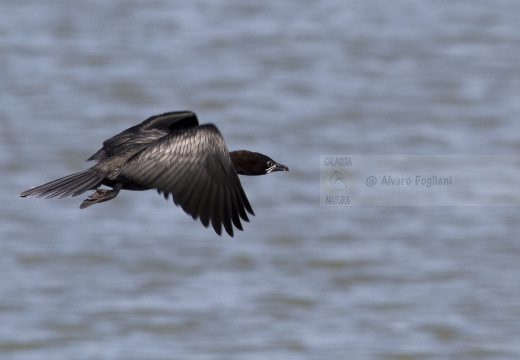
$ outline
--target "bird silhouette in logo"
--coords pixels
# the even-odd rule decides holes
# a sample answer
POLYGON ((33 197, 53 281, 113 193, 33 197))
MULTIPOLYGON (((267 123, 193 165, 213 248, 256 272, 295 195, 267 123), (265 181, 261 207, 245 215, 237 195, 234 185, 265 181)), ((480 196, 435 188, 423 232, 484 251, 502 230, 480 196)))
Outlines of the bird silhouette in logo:
POLYGON ((335 169, 329 178, 329 182, 331 186, 331 191, 336 192, 343 192, 347 190, 347 185, 345 181, 343 172, 335 169))

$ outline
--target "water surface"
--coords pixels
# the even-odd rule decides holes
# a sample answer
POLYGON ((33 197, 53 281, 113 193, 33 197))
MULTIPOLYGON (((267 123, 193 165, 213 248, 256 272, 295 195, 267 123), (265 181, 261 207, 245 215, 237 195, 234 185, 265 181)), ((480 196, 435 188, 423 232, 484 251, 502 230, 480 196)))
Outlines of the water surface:
MULTIPOLYGON (((3 359, 424 359, 511 359, 520 356, 519 275, 519 207, 319 207, 319 157, 326 154, 396 154, 419 155, 519 154, 520 70, 518 59, 520 2, 457 1, 417 2, 402 1, 234 2, 225 0, 182 3, 166 1, 138 2, 71 1, 4 1, 0 25, 0 94, 0 167, 2 175, 0 245, 0 354, 3 359), (202 122, 216 122, 231 149, 245 148, 266 153, 291 168, 291 172, 241 180, 257 215, 233 238, 220 238, 153 192, 122 193, 116 200, 80 211, 81 197, 60 200, 20 199, 17 194, 28 188, 85 168, 84 160, 99 148, 103 140, 157 113, 185 109, 195 110, 202 122)), ((471 196, 485 195, 486 188, 476 188, 471 196)), ((509 169, 520 178, 520 168, 509 169)))

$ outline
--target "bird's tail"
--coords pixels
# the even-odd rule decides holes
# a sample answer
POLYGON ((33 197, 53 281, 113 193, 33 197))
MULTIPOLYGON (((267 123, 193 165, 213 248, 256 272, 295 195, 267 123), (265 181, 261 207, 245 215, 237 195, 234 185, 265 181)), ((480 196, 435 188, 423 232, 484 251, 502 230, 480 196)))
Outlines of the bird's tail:
POLYGON ((99 172, 91 168, 86 170, 66 176, 42 185, 34 187, 21 193, 21 197, 33 196, 50 198, 58 196, 61 198, 69 196, 77 196, 89 190, 100 186, 104 178, 99 172))

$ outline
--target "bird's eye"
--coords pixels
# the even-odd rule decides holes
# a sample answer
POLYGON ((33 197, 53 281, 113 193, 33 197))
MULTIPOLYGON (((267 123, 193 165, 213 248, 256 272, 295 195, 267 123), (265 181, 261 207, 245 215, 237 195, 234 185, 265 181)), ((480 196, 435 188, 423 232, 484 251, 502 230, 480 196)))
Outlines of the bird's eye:
POLYGON ((267 163, 268 167, 271 167, 275 165, 273 161, 268 161, 267 163))

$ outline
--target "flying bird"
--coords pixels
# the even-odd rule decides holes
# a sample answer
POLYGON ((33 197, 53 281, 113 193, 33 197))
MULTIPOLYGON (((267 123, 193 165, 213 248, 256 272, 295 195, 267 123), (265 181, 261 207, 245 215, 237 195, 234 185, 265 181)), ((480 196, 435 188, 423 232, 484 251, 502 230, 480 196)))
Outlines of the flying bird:
POLYGON ((190 111, 179 111, 153 116, 103 142, 103 147, 87 160, 97 162, 90 168, 32 188, 21 193, 21 197, 33 196, 50 198, 57 197, 77 196, 92 189, 96 191, 80 204, 80 209, 116 198, 121 189, 137 191, 155 189, 167 199, 171 195, 175 204, 180 207, 194 219, 199 218, 204 226, 208 227, 210 223, 217 234, 222 235, 222 225, 229 235, 233 237, 233 224, 238 230, 243 230, 241 220, 249 221, 247 214, 255 215, 241 184, 238 175, 263 175, 279 171, 289 171, 288 167, 276 162, 266 155, 245 150, 228 152, 224 139, 214 124, 199 124, 196 114, 190 111), (103 185, 112 189, 99 189, 103 185))

